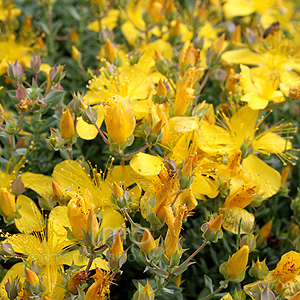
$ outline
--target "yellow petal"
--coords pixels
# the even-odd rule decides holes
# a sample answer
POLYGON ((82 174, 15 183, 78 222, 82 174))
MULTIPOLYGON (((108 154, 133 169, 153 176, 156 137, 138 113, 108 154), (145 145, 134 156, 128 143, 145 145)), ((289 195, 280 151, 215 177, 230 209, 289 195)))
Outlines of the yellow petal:
POLYGON ((256 180, 259 185, 260 189, 260 193, 263 193, 263 198, 268 198, 276 194, 280 187, 281 183, 281 176, 279 172, 269 166, 256 156, 252 154, 245 159, 243 161, 242 165, 244 172, 250 175, 251 179, 256 180))
POLYGON ((151 110, 152 105, 153 107, 153 102, 148 100, 149 99, 144 99, 146 100, 140 100, 132 103, 134 111, 134 115, 137 120, 140 120, 144 118, 148 118, 151 110))
POLYGON ((264 109, 267 107, 269 100, 256 95, 257 94, 252 93, 248 93, 241 97, 241 100, 249 103, 248 104, 248 105, 251 109, 256 110, 264 109))
POLYGON ((248 212, 246 210, 239 207, 238 207, 229 206, 227 207, 220 208, 219 213, 223 214, 223 218, 224 220, 222 225, 224 229, 235 234, 238 234, 239 226, 239 225, 241 221, 240 232, 242 234, 246 234, 250 232, 254 224, 254 220, 255 220, 254 216, 248 212))
POLYGON ((101 212, 102 212, 102 220, 100 228, 103 229, 104 234, 106 239, 108 235, 109 235, 111 231, 114 231, 119 230, 124 227, 125 224, 123 216, 118 212, 111 207, 110 206, 106 206, 101 212))
POLYGON ((271 132, 267 132, 260 135, 254 140, 252 144, 254 150, 260 152, 265 153, 282 153, 286 150, 288 150, 292 148, 292 146, 291 142, 275 133, 271 132))
POLYGON ((149 154, 143 153, 140 152, 132 158, 130 162, 130 167, 131 165, 132 169, 140 175, 157 175, 162 169, 163 164, 163 160, 162 158, 158 156, 154 156, 149 154))
MULTIPOLYGON (((76 126, 76 131, 81 138, 86 140, 90 140, 94 139, 97 135, 98 134, 98 130, 96 128, 93 124, 89 124, 85 122, 82 118, 83 117, 78 117, 78 118, 76 126)), ((92 108, 95 108, 97 111, 97 119, 96 123, 99 128, 100 128, 102 124, 104 119, 104 115, 103 110, 101 105, 96 105, 92 108)))
POLYGON ((204 195, 208 196, 210 198, 214 198, 218 195, 218 191, 216 182, 210 178, 205 175, 202 175, 196 171, 193 180, 191 187, 195 197, 199 199, 203 198, 200 196, 204 195))
POLYGON ((45 227, 44 219, 43 219, 42 215, 37 206, 30 198, 24 195, 20 195, 17 199, 17 205, 20 205, 19 213, 23 216, 19 219, 15 219, 15 224, 19 231, 21 232, 28 233, 28 234, 34 231, 42 231, 45 227))
POLYGON ((225 16, 227 19, 231 19, 238 16, 247 16, 255 12, 252 5, 246 0, 227 0, 223 7, 225 16))
POLYGON ((91 179, 83 169, 79 163, 71 160, 66 160, 55 166, 53 173, 53 179, 58 183, 65 189, 68 188, 77 193, 79 190, 83 191, 87 189, 93 197, 93 200, 96 201, 99 197, 99 191, 96 187, 91 179))
POLYGON ((27 173, 23 173, 21 178, 26 188, 32 189, 33 190, 41 196, 45 198, 49 197, 53 192, 52 187, 52 178, 49 176, 34 173, 26 172, 27 173))
POLYGON ((257 65, 261 64, 264 65, 264 59, 251 50, 246 48, 242 48, 242 49, 233 50, 225 52, 222 56, 222 60, 228 64, 240 64, 253 65, 257 65))
POLYGON ((99 21, 97 20, 91 23, 87 26, 88 29, 92 31, 99 32, 101 31, 101 29, 105 29, 106 27, 111 30, 112 30, 116 27, 119 14, 119 10, 117 9, 109 9, 107 15, 103 18, 101 20, 101 27, 100 29, 99 23, 99 21))

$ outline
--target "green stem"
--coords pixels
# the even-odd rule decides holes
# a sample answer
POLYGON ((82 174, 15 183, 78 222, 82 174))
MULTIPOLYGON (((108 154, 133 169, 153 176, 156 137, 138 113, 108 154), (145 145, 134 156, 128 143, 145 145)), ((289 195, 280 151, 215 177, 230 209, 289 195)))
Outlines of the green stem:
POLYGON ((179 268, 176 268, 175 272, 177 272, 187 264, 202 250, 208 243, 206 240, 205 242, 203 242, 199 248, 195 251, 194 252, 190 257, 185 260, 182 264, 177 267, 179 268))
POLYGON ((85 271, 88 272, 89 272, 90 269, 92 265, 94 258, 95 255, 93 251, 90 253, 88 264, 85 271))
POLYGON ((210 299, 220 292, 220 290, 221 292, 223 288, 221 285, 219 288, 210 294, 205 297, 199 300, 206 300, 210 299))
POLYGON ((201 92, 208 80, 211 73, 211 70, 209 69, 206 74, 200 86, 200 92, 201 92))

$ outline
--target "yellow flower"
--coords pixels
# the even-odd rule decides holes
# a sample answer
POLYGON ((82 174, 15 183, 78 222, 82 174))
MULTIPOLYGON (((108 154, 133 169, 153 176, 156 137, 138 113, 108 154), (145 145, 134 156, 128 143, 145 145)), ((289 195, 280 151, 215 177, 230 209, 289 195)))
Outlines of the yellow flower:
POLYGON ((245 269, 248 263, 249 249, 247 245, 245 245, 241 248, 235 253, 232 256, 229 260, 226 267, 226 271, 229 277, 235 277, 240 275, 245 269))
MULTIPOLYGON (((46 230, 31 234, 24 233, 12 235, 7 237, 6 242, 11 244, 15 252, 25 256, 24 257, 28 263, 35 261, 38 265, 42 267, 42 273, 43 283, 46 287, 46 290, 44 294, 57 299, 63 299, 65 291, 64 289, 60 287, 62 280, 61 271, 63 271, 63 265, 72 265, 73 260, 75 265, 86 265, 87 259, 80 254, 79 250, 64 252, 76 244, 67 238, 67 231, 64 227, 71 227, 67 215, 67 208, 60 206, 54 208, 49 214, 47 226, 46 230)), ((24 269, 24 263, 17 263, 8 271, 1 283, 0 292, 2 299, 7 299, 6 293, 3 287, 9 278, 19 276, 23 281, 24 269)), ((35 215, 27 216, 27 222, 36 222, 35 215)), ((99 259, 97 263, 103 267, 108 265, 99 259)))
POLYGON ((284 283, 293 279, 299 274, 300 268, 300 254, 294 251, 290 251, 282 256, 281 259, 274 270, 272 272, 273 276, 280 279, 282 283, 284 283))
POLYGON ((165 255, 170 259, 173 254, 178 251, 178 241, 182 226, 183 218, 184 217, 187 210, 187 208, 185 204, 181 204, 178 208, 177 207, 173 213, 171 206, 164 206, 166 217, 165 221, 168 226, 168 229, 164 244, 166 250, 165 255))
POLYGON ((297 300, 300 282, 300 277, 299 273, 300 269, 300 254, 294 251, 290 251, 282 256, 275 269, 267 274, 264 279, 244 286, 245 291, 252 299, 256 299, 261 293, 263 288, 268 286, 272 282, 278 278, 282 284, 283 282, 285 296, 289 299, 293 299, 294 296, 297 300))
POLYGON ((85 300, 102 300, 106 299, 106 296, 110 294, 110 285, 112 282, 112 280, 109 272, 96 268, 96 273, 93 277, 96 281, 91 285, 87 291, 85 296, 85 300))
MULTIPOLYGON (((92 178, 89 176, 79 163, 71 160, 66 160, 55 166, 53 173, 53 179, 65 189, 69 189, 85 199, 84 200, 89 202, 88 208, 93 207, 97 214, 100 210, 102 214, 102 220, 100 228, 107 228, 105 232, 107 237, 111 230, 114 230, 122 228, 124 224, 124 220, 121 214, 113 209, 110 199, 112 194, 111 187, 114 181, 120 185, 127 187, 134 183, 135 178, 134 173, 129 166, 116 166, 113 168, 109 168, 103 172, 101 171, 98 173, 96 168, 92 168, 93 175, 92 178)), ((138 200, 140 196, 140 187, 136 186, 128 191, 134 199, 138 200)))
POLYGON ((129 97, 122 97, 118 95, 113 96, 113 97, 106 100, 103 105, 104 113, 104 117, 107 130, 110 137, 114 143, 118 143, 120 145, 126 142, 128 138, 132 135, 135 128, 135 123, 136 125, 134 114, 133 107, 129 97))
POLYGON ((250 109, 247 105, 233 113, 232 117, 228 118, 223 112, 220 113, 221 117, 217 124, 212 124, 204 120, 200 124, 201 132, 199 129, 196 140, 200 149, 211 155, 231 155, 237 150, 242 150, 244 158, 242 164, 242 169, 252 180, 256 181, 260 188, 260 192, 265 198, 269 198, 277 192, 281 184, 281 180, 280 173, 269 166, 255 155, 256 152, 269 155, 273 153, 277 155, 280 159, 289 161, 296 158, 290 153, 284 151, 292 149, 292 145, 288 138, 281 137, 279 134, 287 132, 291 133, 295 132, 295 128, 290 124, 278 124, 260 133, 256 134, 264 118, 258 120, 260 113, 259 111, 250 109))
POLYGON ((9 3, 5 1, 1 0, 0 3, 0 21, 4 22, 8 21, 12 21, 22 13, 22 10, 18 8, 16 8, 14 3, 9 3))
POLYGON ((282 92, 277 90, 279 83, 279 78, 274 73, 270 72, 265 68, 255 68, 250 70, 247 66, 241 64, 240 84, 243 88, 244 96, 240 97, 242 101, 246 101, 251 109, 263 109, 267 107, 269 101, 273 101, 278 103, 284 101, 284 97, 282 92))

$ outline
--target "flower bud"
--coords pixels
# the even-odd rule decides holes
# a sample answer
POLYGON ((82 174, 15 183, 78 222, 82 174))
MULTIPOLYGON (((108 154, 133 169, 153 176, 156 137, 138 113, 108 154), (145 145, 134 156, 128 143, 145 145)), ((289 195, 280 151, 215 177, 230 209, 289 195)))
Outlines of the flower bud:
POLYGON ((217 232, 221 230, 222 220, 223 222, 223 214, 218 215, 217 217, 210 221, 208 225, 209 225, 209 230, 213 230, 217 232))
POLYGON ((183 177, 186 176, 191 176, 192 174, 193 169, 196 167, 197 163, 197 154, 193 154, 195 155, 190 155, 185 159, 181 172, 183 177))
POLYGON ((140 247, 145 251, 148 256, 152 250, 156 249, 156 247, 157 247, 154 239, 152 235, 148 229, 145 229, 142 240, 141 241, 140 247))
POLYGON ((16 60, 14 64, 12 65, 8 63, 7 71, 7 75, 11 78, 12 78, 19 82, 21 81, 23 74, 23 69, 21 65, 16 60))
POLYGON ((119 270, 121 267, 125 262, 127 258, 127 255, 123 248, 123 243, 121 239, 120 234, 118 234, 115 239, 110 249, 107 251, 106 256, 108 260, 110 269, 115 270, 119 270))
POLYGON ((105 52, 107 60, 111 63, 112 63, 116 60, 117 56, 116 51, 111 42, 110 39, 107 39, 105 45, 105 52))
POLYGON ((250 276, 260 280, 262 279, 268 274, 269 270, 266 264, 266 259, 264 259, 261 263, 258 258, 256 263, 255 264, 253 260, 252 263, 252 265, 249 271, 249 274, 250 276))
POLYGON ((16 91, 16 98, 19 100, 25 99, 27 96, 27 91, 25 87, 21 84, 17 83, 17 87, 18 87, 16 91))
POLYGON ((71 113, 70 112, 68 108, 62 115, 60 121, 60 130, 62 138, 66 140, 71 140, 75 133, 75 129, 74 124, 71 113))
POLYGON ((55 196, 59 199, 63 197, 65 193, 65 190, 62 188, 63 187, 54 181, 52 181, 52 189, 55 196))
POLYGON ((12 183, 12 192, 17 196, 21 194, 25 191, 25 186, 23 182, 22 181, 21 176, 17 176, 13 182, 12 183))
POLYGON ((249 247, 245 245, 234 254, 232 256, 229 260, 226 267, 226 271, 229 277, 229 278, 238 276, 244 271, 246 267, 248 262, 249 252, 249 247))
POLYGON ((123 189, 122 189, 114 180, 112 189, 113 191, 113 195, 117 198, 122 198, 124 193, 123 189))
POLYGON ((13 281, 8 280, 5 284, 5 290, 7 294, 7 297, 11 300, 17 299, 17 297, 22 288, 22 283, 21 285, 20 278, 18 277, 11 280, 13 281))
POLYGON ((262 226, 260 230, 259 230, 257 242, 259 244, 263 244, 264 242, 268 237, 272 227, 272 220, 270 220, 270 221, 266 223, 266 224, 262 226))
POLYGON ((9 217, 13 215, 17 212, 15 198, 6 188, 1 188, 0 193, 0 207, 5 217, 9 217))
POLYGON ((79 37, 74 27, 73 26, 70 33, 70 37, 69 38, 72 43, 75 43, 79 41, 79 37))
POLYGON ((85 233, 84 241, 90 246, 94 246, 97 242, 97 239, 99 231, 99 224, 95 213, 93 209, 92 208, 89 212, 86 222, 85 233))
POLYGON ((0 245, 0 255, 7 256, 13 256, 14 254, 14 250, 11 244, 7 242, 2 242, 0 245))
POLYGON ((121 234, 118 234, 111 248, 111 253, 113 257, 117 257, 123 253, 124 252, 123 245, 120 235, 121 234))
POLYGON ((76 274, 72 276, 68 283, 66 287, 69 292, 74 295, 77 295, 78 293, 78 288, 82 280, 86 280, 88 279, 88 275, 86 271, 84 270, 80 270, 80 271, 76 273, 76 274))
POLYGON ((39 54, 32 53, 30 62, 30 66, 32 70, 36 73, 38 73, 40 69, 42 63, 41 59, 41 55, 39 54))
POLYGON ((120 145, 126 142, 129 137, 133 134, 136 125, 133 107, 131 102, 128 96, 126 97, 121 97, 120 95, 116 95, 106 101, 103 105, 104 111, 104 117, 107 130, 109 135, 113 142, 120 145))
POLYGON ((190 67, 196 66, 200 58, 200 50, 195 48, 193 44, 190 44, 188 48, 183 48, 181 51, 179 59, 180 71, 182 77, 184 74, 186 69, 190 67))
POLYGON ((51 84, 55 85, 59 83, 65 76, 66 72, 63 71, 64 66, 60 65, 60 66, 57 67, 57 66, 52 67, 49 73, 49 79, 51 84))
POLYGON ((165 96, 166 96, 167 92, 167 89, 165 85, 160 78, 157 85, 156 94, 156 95, 160 97, 165 96))
POLYGON ((72 45, 71 50, 71 55, 74 60, 75 61, 80 64, 81 62, 82 54, 75 45, 72 45))
POLYGON ((72 229, 72 233, 74 237, 74 238, 81 239, 83 236, 83 231, 85 228, 86 224, 85 205, 84 201, 81 197, 77 195, 77 196, 72 198, 70 202, 68 204, 68 217, 71 224, 72 229))
POLYGON ((33 286, 40 283, 39 279, 36 273, 35 273, 29 269, 27 268, 25 268, 25 272, 26 280, 31 286, 33 286))

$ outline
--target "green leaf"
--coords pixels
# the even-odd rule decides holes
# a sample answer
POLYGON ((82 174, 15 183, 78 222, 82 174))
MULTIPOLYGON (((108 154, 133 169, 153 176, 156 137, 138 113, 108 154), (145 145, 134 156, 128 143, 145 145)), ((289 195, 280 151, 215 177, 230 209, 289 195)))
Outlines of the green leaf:
POLYGON ((209 289, 210 293, 213 293, 213 285, 212 280, 209 276, 205 275, 204 274, 204 278, 205 286, 209 289))
POLYGON ((46 95, 45 100, 46 104, 51 107, 57 105, 64 97, 66 93, 65 91, 53 91, 46 95))

